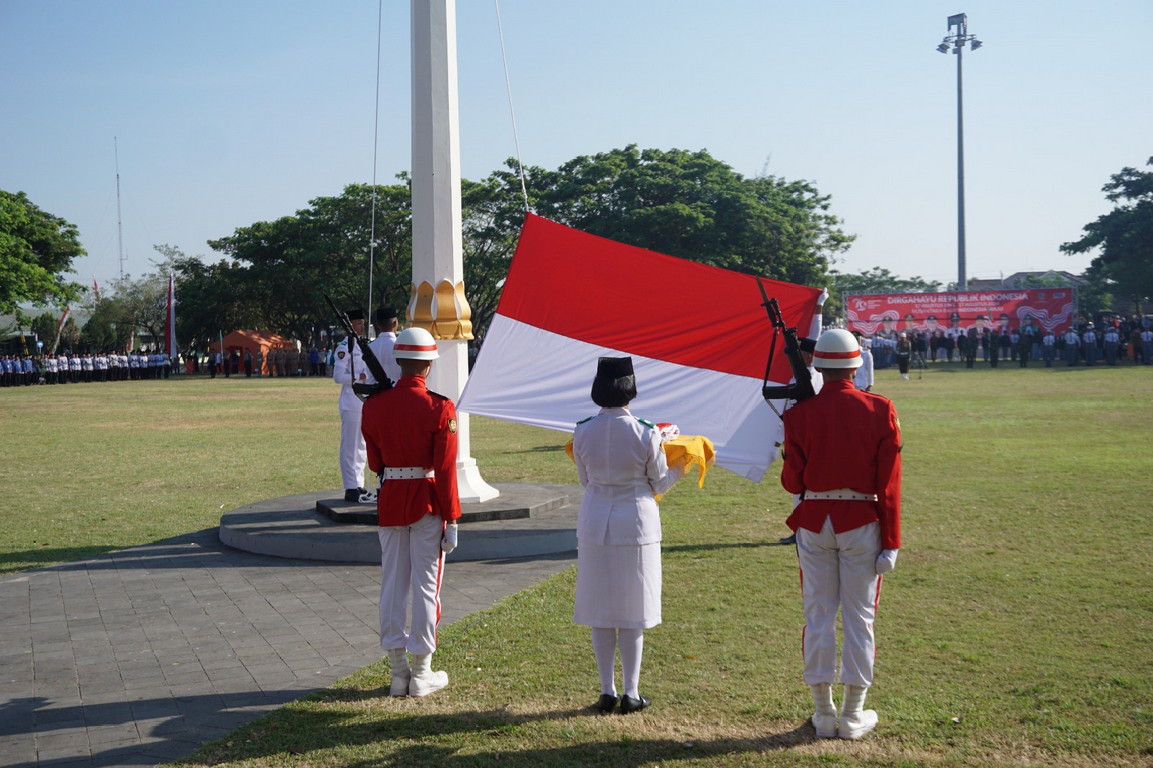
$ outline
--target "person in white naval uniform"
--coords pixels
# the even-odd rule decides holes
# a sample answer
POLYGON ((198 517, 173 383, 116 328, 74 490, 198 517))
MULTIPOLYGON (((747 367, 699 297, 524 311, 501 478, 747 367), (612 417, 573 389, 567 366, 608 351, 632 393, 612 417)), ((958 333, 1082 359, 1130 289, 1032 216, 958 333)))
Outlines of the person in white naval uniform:
MULTIPOLYGON (((361 428, 362 402, 352 388, 353 383, 373 384, 375 380, 364 363, 359 346, 354 339, 346 337, 336 348, 334 357, 333 380, 341 385, 339 404, 341 420, 340 465, 345 501, 359 502, 363 494, 368 501, 369 494, 364 487, 364 473, 367 454, 361 428)), ((360 310, 353 310, 346 313, 358 337, 364 332, 364 313, 360 310)))
POLYGON ((391 381, 395 384, 401 376, 401 370, 393 354, 399 323, 397 311, 389 307, 383 306, 374 311, 373 324, 377 332, 376 338, 370 343, 370 347, 391 381))
POLYGON ((600 357, 591 392, 593 402, 602 407, 599 413, 576 424, 573 441, 573 456, 584 495, 577 516, 578 562, 573 621, 591 627, 593 649, 600 677, 602 693, 595 707, 606 714, 618 708, 622 715, 650 706, 651 698, 640 695, 639 681, 643 648, 643 630, 661 623, 661 524, 655 494, 664 494, 685 472, 685 465, 669 468, 655 424, 634 417, 626 406, 637 396, 631 357, 600 357), (615 658, 619 647, 624 692, 618 701, 615 683, 615 658))
POLYGON ((871 338, 854 333, 858 340, 861 352, 861 364, 854 375, 854 384, 858 390, 869 392, 874 384, 874 365, 871 350, 872 345, 871 338))

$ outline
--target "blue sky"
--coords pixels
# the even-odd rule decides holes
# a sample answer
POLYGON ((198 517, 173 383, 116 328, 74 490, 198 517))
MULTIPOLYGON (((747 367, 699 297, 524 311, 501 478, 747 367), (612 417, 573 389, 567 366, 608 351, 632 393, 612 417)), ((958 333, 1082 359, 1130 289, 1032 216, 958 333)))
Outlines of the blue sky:
MULTIPOLYGON (((643 0, 501 0, 499 4, 522 160, 550 169, 574 157, 626 146, 706 150, 739 172, 809 180, 832 199, 832 210, 859 239, 836 267, 852 273, 877 266, 946 283, 956 278, 956 58, 933 50, 947 32, 946 17, 963 11, 983 48, 964 53, 967 273, 980 279, 1035 269, 1083 270, 1090 256, 1066 257, 1057 248, 1110 207, 1100 189, 1123 166, 1142 167, 1153 152, 1153 56, 1146 38, 1153 27, 1153 2, 1142 0, 1011 2, 717 0, 713 3, 643 0)), ((389 184, 409 163, 409 1, 384 0, 379 113, 376 108, 378 0, 0 0, 0 189, 26 192, 38 206, 77 225, 88 254, 74 265, 81 283, 152 272, 153 244, 168 244, 215 262, 206 242, 253 223, 295 213, 315 197, 338 195, 346 184, 373 179, 373 131, 379 115, 376 180, 389 184), (119 165, 123 263, 120 258, 116 186, 119 165)), ((462 168, 466 178, 482 179, 516 154, 494 0, 457 0, 462 168)))

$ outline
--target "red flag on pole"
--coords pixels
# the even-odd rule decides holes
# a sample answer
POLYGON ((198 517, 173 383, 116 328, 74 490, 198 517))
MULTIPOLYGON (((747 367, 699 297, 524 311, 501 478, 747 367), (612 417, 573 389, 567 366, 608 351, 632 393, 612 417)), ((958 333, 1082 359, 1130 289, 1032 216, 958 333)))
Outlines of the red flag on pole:
POLYGON ((60 318, 56 332, 56 337, 52 347, 51 353, 55 353, 60 339, 63 326, 70 314, 70 307, 66 307, 60 318))

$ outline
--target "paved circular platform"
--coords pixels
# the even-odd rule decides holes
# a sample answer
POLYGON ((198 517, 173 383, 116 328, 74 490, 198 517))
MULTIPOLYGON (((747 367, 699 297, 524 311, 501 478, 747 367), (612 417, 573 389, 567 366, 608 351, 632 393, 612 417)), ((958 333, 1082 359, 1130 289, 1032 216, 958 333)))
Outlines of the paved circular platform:
MULTIPOLYGON (((341 490, 329 490, 267 500, 245 506, 222 515, 218 535, 223 544, 245 552, 294 559, 378 564, 381 556, 372 506, 344 502, 341 490)), ((583 491, 579 486, 518 483, 492 484, 501 493, 496 499, 479 503, 463 504, 459 547, 447 559, 451 561, 485 560, 546 555, 576 550, 576 514, 583 491)))

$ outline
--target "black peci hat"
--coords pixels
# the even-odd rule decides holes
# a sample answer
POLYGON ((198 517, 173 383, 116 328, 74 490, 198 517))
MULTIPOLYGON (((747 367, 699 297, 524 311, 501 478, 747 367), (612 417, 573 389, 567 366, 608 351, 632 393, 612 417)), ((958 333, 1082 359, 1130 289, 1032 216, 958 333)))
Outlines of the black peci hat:
POLYGON ((346 315, 349 320, 364 320, 364 312, 359 309, 353 309, 346 312, 346 315))
POLYGON ((800 349, 805 352, 812 353, 815 351, 816 340, 808 337, 799 339, 798 344, 800 349))
POLYGON ((598 361, 597 373, 592 384, 591 398, 596 405, 603 407, 621 407, 626 405, 637 396, 634 371, 631 357, 601 357, 598 361))
POLYGON ((398 318, 398 314, 396 310, 391 307, 386 306, 382 306, 377 308, 374 315, 374 319, 376 323, 383 325, 394 319, 398 318))

